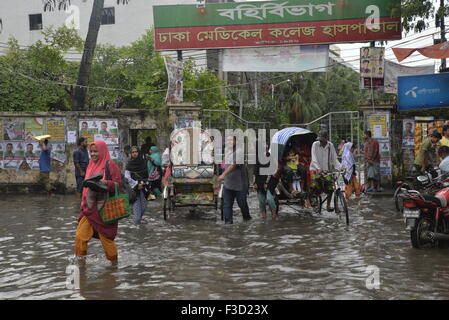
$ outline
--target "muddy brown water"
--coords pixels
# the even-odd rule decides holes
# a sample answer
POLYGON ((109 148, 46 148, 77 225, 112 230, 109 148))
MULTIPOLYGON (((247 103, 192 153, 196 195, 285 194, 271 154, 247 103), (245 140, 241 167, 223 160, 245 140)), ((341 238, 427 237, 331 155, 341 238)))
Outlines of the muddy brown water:
POLYGON ((159 201, 151 202, 140 226, 134 226, 131 218, 120 223, 117 243, 119 250, 119 264, 114 267, 105 259, 99 240, 91 239, 86 266, 80 270, 80 289, 68 289, 66 285, 66 268, 70 265, 78 213, 78 203, 74 196, 57 196, 50 201, 43 196, 0 196, 0 299, 316 299, 449 299, 449 250, 417 250, 412 248, 401 218, 394 212, 392 198, 366 198, 350 202, 351 226, 347 226, 333 214, 324 213, 320 216, 299 212, 288 206, 281 207, 279 221, 259 219, 255 195, 251 193, 250 204, 253 220, 244 223, 237 207, 235 225, 223 226, 219 213, 209 209, 190 212, 186 209, 177 209, 168 221, 164 221, 159 201), (379 267, 379 290, 367 288, 367 266, 379 267))

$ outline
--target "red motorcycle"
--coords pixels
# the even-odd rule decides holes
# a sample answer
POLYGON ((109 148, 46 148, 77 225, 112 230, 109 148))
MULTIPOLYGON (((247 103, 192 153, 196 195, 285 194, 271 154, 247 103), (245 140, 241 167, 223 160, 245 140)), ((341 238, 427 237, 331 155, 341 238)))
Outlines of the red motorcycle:
POLYGON ((406 230, 410 231, 411 242, 413 247, 421 249, 424 248, 441 247, 444 242, 449 240, 449 184, 445 182, 445 188, 437 192, 434 196, 422 194, 419 191, 403 189, 401 197, 403 200, 403 217, 405 218, 406 230))

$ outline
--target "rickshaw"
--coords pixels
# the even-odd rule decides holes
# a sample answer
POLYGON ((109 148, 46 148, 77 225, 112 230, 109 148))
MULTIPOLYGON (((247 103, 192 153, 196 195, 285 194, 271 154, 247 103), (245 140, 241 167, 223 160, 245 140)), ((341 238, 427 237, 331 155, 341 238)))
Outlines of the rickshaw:
MULTIPOLYGON (((328 200, 327 195, 323 198, 321 193, 315 192, 309 188, 311 181, 310 173, 308 169, 311 161, 311 149, 312 145, 317 139, 317 134, 303 128, 295 127, 282 129, 274 135, 271 142, 271 151, 276 149, 272 147, 277 147, 278 153, 278 159, 282 161, 294 145, 300 145, 306 161, 307 177, 307 181, 305 181, 305 189, 299 195, 294 196, 289 191, 288 183, 285 175, 281 178, 276 188, 276 193, 274 196, 278 213, 280 205, 297 206, 305 210, 305 201, 309 200, 314 213, 321 214, 323 204, 328 200)), ((333 176, 334 186, 334 199, 335 213, 341 218, 341 213, 345 213, 346 220, 346 224, 349 224, 348 208, 344 194, 340 185, 341 181, 340 176, 342 172, 336 171, 331 172, 323 172, 322 176, 333 176)))
POLYGON ((213 141, 207 131, 197 128, 190 127, 174 130, 171 135, 170 155, 171 161, 163 180, 163 197, 164 201, 163 208, 164 220, 168 218, 169 212, 174 212, 175 208, 186 207, 213 207, 218 210, 219 198, 221 194, 220 185, 218 182, 217 168, 214 164, 213 149, 213 141), (193 144, 196 139, 197 143, 193 144))

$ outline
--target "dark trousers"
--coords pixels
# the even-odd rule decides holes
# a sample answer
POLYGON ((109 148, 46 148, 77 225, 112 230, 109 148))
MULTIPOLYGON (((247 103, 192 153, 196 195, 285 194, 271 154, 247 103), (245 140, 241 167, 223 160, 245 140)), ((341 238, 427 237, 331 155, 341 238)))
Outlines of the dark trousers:
POLYGON ((249 212, 249 207, 247 201, 247 191, 237 191, 223 188, 224 210, 224 216, 225 224, 233 224, 233 208, 234 200, 237 199, 238 205, 242 212, 243 219, 246 220, 252 219, 249 212))

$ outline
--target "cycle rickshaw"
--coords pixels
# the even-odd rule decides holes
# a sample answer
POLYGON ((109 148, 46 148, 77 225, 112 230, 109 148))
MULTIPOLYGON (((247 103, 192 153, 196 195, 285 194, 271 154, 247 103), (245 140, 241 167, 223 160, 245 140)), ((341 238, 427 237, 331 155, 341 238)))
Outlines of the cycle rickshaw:
POLYGON ((164 201, 163 210, 165 220, 168 218, 169 212, 174 212, 175 208, 184 207, 213 207, 217 210, 221 192, 220 187, 222 186, 218 182, 217 172, 218 168, 214 165, 213 150, 213 141, 206 130, 191 127, 174 130, 171 135, 171 143, 170 147, 171 161, 164 177, 163 196, 164 201))
MULTIPOLYGON (((285 157, 294 146, 298 146, 303 157, 307 171, 307 177, 305 183, 305 189, 299 195, 295 196, 289 191, 288 180, 283 174, 276 188, 276 195, 274 195, 278 212, 281 205, 296 206, 306 209, 305 203, 308 199, 314 213, 321 214, 323 204, 327 202, 329 195, 325 195, 323 200, 322 194, 318 192, 314 192, 309 188, 311 181, 310 173, 308 169, 311 161, 311 149, 312 145, 317 139, 317 135, 307 129, 296 127, 282 129, 274 135, 271 142, 271 151, 277 148, 278 154, 278 159, 282 162, 285 157)), ((345 213, 346 224, 349 225, 349 219, 348 208, 345 196, 341 186, 342 179, 340 171, 320 173, 323 177, 332 176, 334 187, 334 200, 335 212, 341 219, 341 214, 345 213)))

